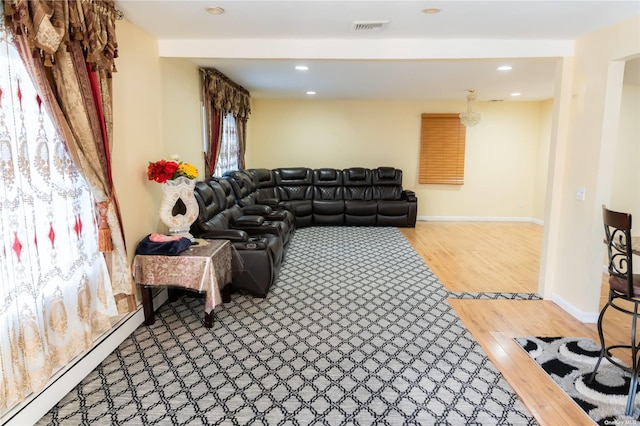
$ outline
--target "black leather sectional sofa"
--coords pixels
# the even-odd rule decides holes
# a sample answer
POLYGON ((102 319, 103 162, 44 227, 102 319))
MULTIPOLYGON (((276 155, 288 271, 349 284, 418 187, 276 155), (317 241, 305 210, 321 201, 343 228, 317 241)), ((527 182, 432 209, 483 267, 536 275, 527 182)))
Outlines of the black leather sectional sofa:
POLYGON ((415 227, 417 211, 417 199, 414 192, 402 189, 402 171, 391 167, 334 169, 326 168, 316 169, 298 167, 271 169, 252 169, 229 172, 220 178, 212 178, 196 184, 195 194, 200 210, 199 216, 192 226, 191 232, 195 237, 230 239, 234 247, 232 288, 246 290, 258 297, 265 297, 276 278, 295 228, 309 226, 378 226, 415 227))
POLYGON ((235 183, 234 190, 242 195, 255 193, 255 202, 284 208, 294 213, 296 226, 327 225, 415 227, 417 211, 417 199, 414 192, 402 189, 402 171, 391 167, 379 167, 375 169, 351 168, 342 170, 326 168, 318 169, 300 168, 258 169, 250 169, 243 174, 251 174, 254 179, 245 179, 239 171, 226 174, 235 183))

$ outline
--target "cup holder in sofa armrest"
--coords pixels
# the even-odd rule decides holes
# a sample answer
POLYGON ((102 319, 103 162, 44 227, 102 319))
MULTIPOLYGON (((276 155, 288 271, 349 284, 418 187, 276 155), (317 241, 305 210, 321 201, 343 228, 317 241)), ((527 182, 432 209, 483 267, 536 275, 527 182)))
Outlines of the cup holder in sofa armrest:
POLYGON ((233 220, 232 225, 235 227, 257 227, 262 226, 265 221, 264 217, 257 215, 243 215, 233 220))
POLYGON ((243 243, 239 243, 233 244, 237 249, 246 250, 265 250, 268 244, 266 238, 256 237, 249 237, 248 241, 243 243))

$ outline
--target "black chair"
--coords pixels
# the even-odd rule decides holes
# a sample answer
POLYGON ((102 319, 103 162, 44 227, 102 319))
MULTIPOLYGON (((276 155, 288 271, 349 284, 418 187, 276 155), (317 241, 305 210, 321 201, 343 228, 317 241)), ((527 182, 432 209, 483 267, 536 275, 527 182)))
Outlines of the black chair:
POLYGON ((605 233, 605 241, 608 253, 609 291, 608 301, 601 310, 598 320, 598 330, 601 346, 600 356, 592 373, 589 378, 590 383, 595 377, 599 366, 603 358, 607 358, 609 362, 631 374, 629 390, 625 414, 629 416, 633 414, 637 389, 640 366, 638 355, 639 346, 636 340, 637 321, 639 316, 640 294, 640 275, 633 273, 631 234, 632 214, 610 211, 603 204, 602 208, 605 233), (630 345, 606 345, 603 330, 603 317, 609 306, 632 317, 630 345), (617 349, 627 349, 631 351, 631 367, 621 364, 611 352, 617 349))

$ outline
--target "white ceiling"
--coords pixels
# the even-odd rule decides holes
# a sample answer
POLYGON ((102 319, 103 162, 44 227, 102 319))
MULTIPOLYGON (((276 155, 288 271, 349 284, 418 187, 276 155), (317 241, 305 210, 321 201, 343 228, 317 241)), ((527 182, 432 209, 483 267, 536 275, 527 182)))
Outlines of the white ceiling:
MULTIPOLYGON (((507 0, 497 1, 345 1, 266 0, 246 1, 116 0, 117 7, 123 11, 126 19, 157 38, 161 56, 188 58, 200 66, 216 68, 260 98, 302 98, 307 90, 317 91, 316 98, 345 99, 464 99, 467 89, 476 88, 479 100, 538 100, 552 98, 554 89, 555 66, 558 57, 571 55, 575 38, 630 18, 640 19, 640 1, 545 1, 507 0), (388 24, 380 31, 352 32, 353 21, 388 20, 388 24), (205 8, 220 6, 226 11, 221 15, 207 14, 205 8), (439 14, 424 14, 421 10, 435 7, 442 9, 439 14), (502 64, 512 65, 512 71, 500 72, 495 69, 502 64), (310 70, 303 72, 293 70, 296 64, 308 65, 310 70), (511 92, 523 93, 519 98, 511 98, 511 92)), ((634 68, 630 67, 625 78, 638 85, 640 78, 636 59, 634 68)))

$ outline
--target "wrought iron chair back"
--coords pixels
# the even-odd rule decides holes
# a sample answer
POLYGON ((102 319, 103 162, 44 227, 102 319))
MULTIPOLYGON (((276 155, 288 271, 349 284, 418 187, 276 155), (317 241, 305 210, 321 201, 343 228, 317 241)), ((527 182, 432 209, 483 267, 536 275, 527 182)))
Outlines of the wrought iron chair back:
MULTIPOLYGON (((603 206, 603 219, 608 255, 608 269, 610 277, 610 281, 619 281, 621 285, 624 282, 626 289, 622 292, 628 297, 635 297, 633 282, 633 270, 632 253, 631 234, 632 218, 632 214, 612 211, 603 206)), ((614 284, 613 289, 620 291, 620 285, 615 285, 614 284)))

